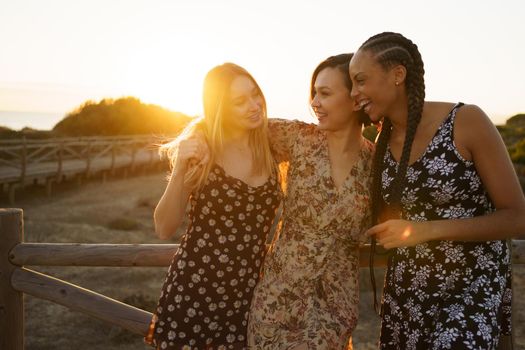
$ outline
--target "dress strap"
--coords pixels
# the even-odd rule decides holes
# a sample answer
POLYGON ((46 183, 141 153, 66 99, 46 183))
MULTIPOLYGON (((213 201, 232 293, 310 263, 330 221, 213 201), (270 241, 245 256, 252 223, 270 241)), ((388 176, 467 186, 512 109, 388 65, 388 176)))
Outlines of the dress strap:
POLYGON ((457 112, 464 104, 463 102, 457 102, 450 111, 447 116, 443 122, 441 127, 439 128, 437 133, 442 132, 452 135, 453 133, 454 126, 456 114, 457 112))
POLYGON ((454 120, 458 109, 465 105, 463 102, 457 102, 449 113, 452 124, 454 123, 454 120))

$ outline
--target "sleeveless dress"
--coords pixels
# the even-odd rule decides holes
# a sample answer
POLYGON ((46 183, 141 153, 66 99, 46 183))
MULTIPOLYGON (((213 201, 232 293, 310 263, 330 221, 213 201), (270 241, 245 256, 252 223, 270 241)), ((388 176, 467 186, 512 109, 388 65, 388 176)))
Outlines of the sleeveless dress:
POLYGON ((216 164, 212 168, 203 188, 197 193, 192 193, 191 197, 190 224, 185 234, 169 268, 146 342, 156 346, 160 349, 246 349, 246 330, 249 310, 254 288, 259 278, 261 266, 266 253, 265 242, 271 227, 282 196, 280 186, 275 175, 270 177, 266 183, 257 187, 250 186, 238 179, 227 175, 222 167, 216 164))
MULTIPOLYGON (((380 349, 495 349, 501 333, 510 334, 511 271, 509 246, 505 240, 474 242, 467 242, 442 240, 426 242, 415 246, 394 249, 387 268, 382 304, 382 321, 380 341, 380 349)), ((470 218, 487 214, 495 210, 473 163, 462 158, 453 141, 453 130, 456 111, 463 105, 459 102, 442 123, 422 157, 408 167, 401 204, 403 220, 419 221, 470 218)), ((382 176, 383 198, 387 204, 398 165, 388 147, 384 158, 385 166, 382 176)))
POLYGON ((276 159, 289 163, 284 204, 279 235, 274 241, 263 268, 263 275, 254 293, 248 327, 248 342, 250 349, 269 349, 273 350, 288 349, 306 343, 309 349, 341 350, 351 347, 351 334, 357 323, 359 299, 359 245, 365 241, 364 230, 370 225, 370 195, 369 191, 372 153, 375 145, 364 139, 358 159, 340 188, 336 188, 331 176, 328 146, 325 132, 319 130, 316 125, 293 121, 269 119, 270 140, 276 159))

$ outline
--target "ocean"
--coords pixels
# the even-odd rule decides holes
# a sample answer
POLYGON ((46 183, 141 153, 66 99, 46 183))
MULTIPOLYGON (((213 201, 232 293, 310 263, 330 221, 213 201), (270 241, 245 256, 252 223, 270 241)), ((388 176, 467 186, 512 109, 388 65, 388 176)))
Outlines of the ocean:
POLYGON ((0 111, 0 126, 4 126, 15 130, 19 130, 25 127, 41 130, 50 130, 66 115, 63 113, 36 112, 14 111, 0 111))

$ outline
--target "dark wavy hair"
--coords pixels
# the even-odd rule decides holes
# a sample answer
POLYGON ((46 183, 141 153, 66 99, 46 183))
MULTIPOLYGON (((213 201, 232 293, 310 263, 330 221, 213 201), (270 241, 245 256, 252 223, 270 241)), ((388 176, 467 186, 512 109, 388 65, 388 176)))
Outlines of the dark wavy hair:
MULTIPOLYGON (((313 73, 311 78, 310 89, 310 102, 314 99, 315 95, 315 82, 320 72, 326 68, 333 68, 338 69, 341 73, 343 77, 345 85, 348 91, 349 95, 352 89, 352 82, 350 78, 349 69, 349 64, 354 54, 352 53, 345 53, 329 57, 320 63, 315 69, 313 73)), ((370 119, 366 115, 362 114, 359 118, 359 122, 365 126, 371 125, 370 119)))
MULTIPOLYGON (((425 96, 424 65, 417 45, 399 33, 384 32, 371 37, 362 44, 358 51, 368 51, 376 61, 385 71, 399 65, 406 67, 406 77, 405 81, 408 109, 407 128, 401 156, 396 175, 392 183, 392 191, 388 198, 388 205, 383 199, 381 178, 384 166, 384 158, 386 150, 392 131, 392 124, 389 118, 385 118, 376 142, 376 149, 373 161, 372 176, 372 216, 373 224, 379 223, 380 219, 399 218, 401 213, 401 200, 404 187, 407 169, 415 133, 421 119, 425 96)), ((378 305, 376 297, 376 289, 373 265, 373 259, 375 252, 376 242, 373 237, 370 258, 370 268, 371 280, 374 291, 374 309, 378 311, 378 305)))

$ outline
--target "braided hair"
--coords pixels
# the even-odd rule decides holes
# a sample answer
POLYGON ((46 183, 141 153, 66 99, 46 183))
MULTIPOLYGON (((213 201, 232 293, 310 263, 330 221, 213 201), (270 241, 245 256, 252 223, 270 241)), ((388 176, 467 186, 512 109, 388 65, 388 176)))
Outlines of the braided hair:
MULTIPOLYGON (((372 178, 372 223, 377 224, 387 208, 388 217, 399 217, 401 212, 401 201, 411 149, 416 131, 421 119, 425 95, 424 72, 424 65, 416 44, 399 33, 384 32, 371 37, 360 46, 359 51, 369 51, 376 61, 381 65, 383 69, 388 70, 398 65, 403 65, 406 69, 406 77, 405 81, 408 109, 406 133, 401 156, 396 175, 392 183, 392 191, 388 199, 388 209, 383 198, 382 191, 382 176, 385 152, 392 132, 392 124, 388 116, 384 119, 381 131, 377 138, 376 149, 373 161, 372 178)), ((376 240, 372 237, 370 259, 370 269, 371 279, 374 295, 374 309, 378 310, 373 262, 376 245, 376 240)))

